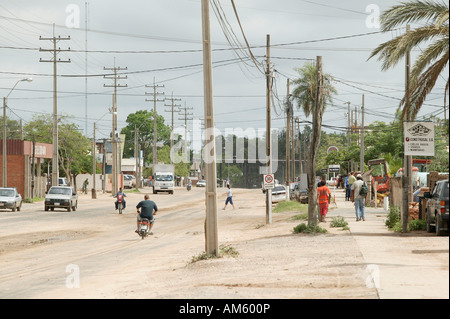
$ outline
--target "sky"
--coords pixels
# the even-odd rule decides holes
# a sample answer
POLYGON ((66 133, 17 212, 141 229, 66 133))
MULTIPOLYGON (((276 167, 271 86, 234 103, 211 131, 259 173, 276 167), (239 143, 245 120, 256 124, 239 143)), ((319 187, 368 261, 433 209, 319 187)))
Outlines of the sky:
MULTIPOLYGON (((53 110, 53 65, 39 60, 52 60, 52 53, 38 50, 52 48, 52 42, 41 38, 50 38, 54 35, 71 39, 58 41, 57 47, 63 49, 57 56, 63 61, 70 59, 72 63, 58 63, 58 113, 70 116, 70 121, 77 124, 85 136, 93 138, 93 123, 97 123, 96 138, 108 137, 111 131, 112 81, 103 77, 111 72, 103 68, 121 67, 120 75, 128 78, 119 80, 118 95, 118 128, 125 127, 128 114, 141 110, 153 110, 153 105, 150 85, 156 83, 167 98, 176 98, 175 104, 189 108, 190 119, 201 120, 204 113, 203 90, 201 0, 139 1, 94 0, 88 1, 62 0, 18 0, 12 1, 0 0, 0 96, 8 98, 7 117, 27 123, 36 114, 51 114, 53 110), (31 77, 33 82, 16 82, 31 77)), ((334 77, 333 84, 338 92, 332 105, 327 106, 323 119, 324 131, 340 133, 345 132, 349 101, 352 111, 360 108, 364 93, 365 119, 366 126, 376 121, 391 122, 404 92, 405 68, 402 63, 387 71, 381 71, 381 62, 375 58, 368 60, 371 51, 380 44, 405 32, 405 28, 382 34, 372 17, 400 2, 391 0, 367 1, 346 0, 329 2, 321 0, 234 0, 242 28, 256 61, 241 60, 248 52, 230 0, 215 0, 223 21, 244 47, 243 51, 232 50, 212 6, 210 15, 211 25, 215 126, 222 134, 227 129, 264 129, 266 125, 266 78, 256 66, 265 64, 266 38, 270 34, 272 66, 274 70, 274 101, 272 111, 272 128, 285 128, 285 116, 282 105, 287 93, 287 80, 296 78, 296 69, 322 56, 324 72, 334 77)), ((442 77, 419 114, 419 118, 432 114, 443 119, 444 85, 448 78, 442 77)), ((170 101, 156 103, 158 114, 165 115, 167 125, 171 122, 170 101)), ((175 114, 175 127, 185 124, 182 115, 175 114)), ((300 110, 295 109, 295 115, 301 121, 309 121, 300 110)), ((412 62, 419 52, 412 51, 412 62)), ((188 121, 188 129, 192 130, 192 121, 188 121)))

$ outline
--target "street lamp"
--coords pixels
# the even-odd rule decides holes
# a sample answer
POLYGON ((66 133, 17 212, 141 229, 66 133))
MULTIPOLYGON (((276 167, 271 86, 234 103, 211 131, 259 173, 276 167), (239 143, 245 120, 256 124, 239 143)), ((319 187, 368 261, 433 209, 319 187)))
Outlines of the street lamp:
POLYGON ((6 101, 9 96, 15 88, 19 82, 31 82, 33 78, 25 78, 17 81, 6 97, 3 98, 3 152, 2 156, 3 164, 3 174, 2 186, 5 187, 7 186, 7 137, 6 116, 6 101))

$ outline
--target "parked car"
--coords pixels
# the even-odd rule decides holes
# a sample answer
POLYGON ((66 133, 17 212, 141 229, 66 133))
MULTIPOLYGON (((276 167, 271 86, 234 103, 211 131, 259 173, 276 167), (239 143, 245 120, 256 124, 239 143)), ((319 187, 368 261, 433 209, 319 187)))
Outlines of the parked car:
POLYGON ((196 187, 206 187, 206 181, 204 180, 199 180, 196 185, 196 187))
POLYGON ((76 210, 78 202, 78 196, 75 190, 71 187, 58 186, 54 186, 50 188, 45 197, 44 205, 45 211, 48 211, 49 209, 54 210, 54 208, 63 208, 68 210, 66 211, 76 210))
POLYGON ((285 186, 281 185, 277 185, 279 186, 275 186, 272 190, 272 203, 278 203, 278 202, 286 200, 286 190, 285 186))
POLYGON ((15 187, 1 187, 0 190, 0 209, 1 209, 5 208, 10 209, 14 212, 15 210, 20 211, 22 204, 22 198, 15 187))
POLYGON ((435 230, 437 236, 443 235, 443 231, 447 231, 447 234, 449 229, 448 225, 449 221, 449 180, 441 180, 436 183, 432 192, 425 192, 423 197, 428 198, 426 205, 426 211, 427 231, 431 232, 435 230))
POLYGON ((133 179, 131 175, 129 175, 125 174, 123 177, 123 184, 124 188, 131 188, 129 189, 133 188, 133 179))

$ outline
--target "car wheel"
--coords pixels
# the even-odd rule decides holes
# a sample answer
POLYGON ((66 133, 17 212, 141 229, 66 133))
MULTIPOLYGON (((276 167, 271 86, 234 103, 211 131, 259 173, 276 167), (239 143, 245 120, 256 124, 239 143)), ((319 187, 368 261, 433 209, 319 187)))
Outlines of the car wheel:
POLYGON ((17 206, 17 211, 20 211, 21 209, 22 203, 21 201, 18 207, 17 206))
POLYGON ((72 208, 73 211, 76 211, 77 207, 77 201, 76 201, 74 206, 72 208))
POLYGON ((15 212, 16 211, 16 207, 15 204, 12 208, 12 212, 15 212))
POLYGON ((426 216, 426 230, 429 234, 430 233, 434 232, 433 226, 431 224, 430 217, 427 211, 426 216))
POLYGON ((45 211, 48 211, 49 209, 48 205, 47 207, 46 205, 44 208, 45 211))

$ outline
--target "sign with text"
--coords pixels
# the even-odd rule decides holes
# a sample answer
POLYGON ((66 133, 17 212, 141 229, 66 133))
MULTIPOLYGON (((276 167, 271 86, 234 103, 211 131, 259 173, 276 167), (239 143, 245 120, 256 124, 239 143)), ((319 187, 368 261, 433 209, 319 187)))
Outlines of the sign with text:
POLYGON ((274 175, 272 174, 267 174, 269 175, 264 175, 264 189, 273 189, 275 186, 275 182, 274 175))
POLYGON ((430 122, 404 122, 404 149, 405 155, 414 156, 435 156, 435 145, 434 141, 435 133, 434 123, 430 122))
POLYGON ((329 165, 328 168, 328 172, 331 173, 339 173, 340 171, 340 165, 329 165))

